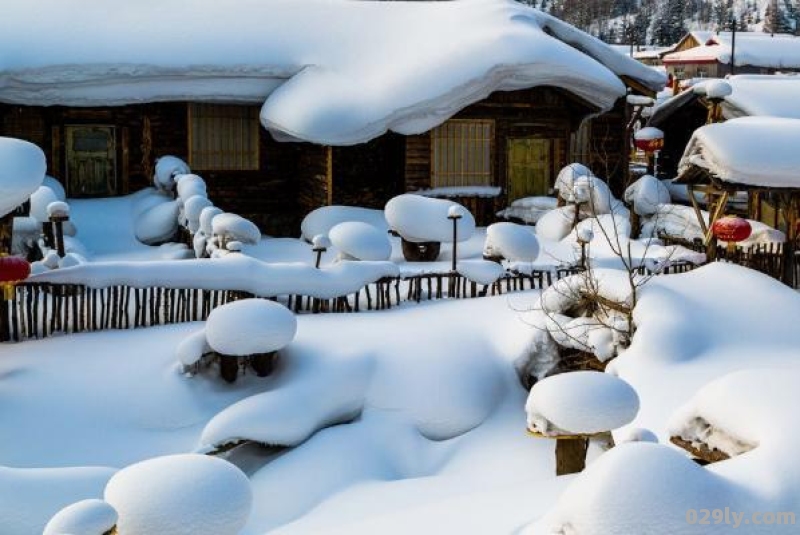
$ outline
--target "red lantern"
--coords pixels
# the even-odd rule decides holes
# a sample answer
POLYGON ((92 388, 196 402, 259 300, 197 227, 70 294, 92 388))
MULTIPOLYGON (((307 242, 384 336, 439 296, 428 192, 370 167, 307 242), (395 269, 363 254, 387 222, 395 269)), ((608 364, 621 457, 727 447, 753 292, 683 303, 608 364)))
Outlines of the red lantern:
POLYGON ((5 300, 10 300, 13 296, 13 286, 19 282, 25 280, 30 274, 30 265, 25 259, 14 256, 0 256, 0 286, 2 286, 5 300))
POLYGON ((750 224, 746 219, 736 216, 727 216, 721 218, 714 222, 711 229, 714 236, 719 240, 727 242, 729 250, 733 249, 736 243, 747 239, 751 234, 752 229, 750 224))
POLYGON ((635 139, 634 141, 636 148, 643 151, 647 153, 656 152, 662 150, 664 146, 664 138, 655 138, 653 139, 635 139))

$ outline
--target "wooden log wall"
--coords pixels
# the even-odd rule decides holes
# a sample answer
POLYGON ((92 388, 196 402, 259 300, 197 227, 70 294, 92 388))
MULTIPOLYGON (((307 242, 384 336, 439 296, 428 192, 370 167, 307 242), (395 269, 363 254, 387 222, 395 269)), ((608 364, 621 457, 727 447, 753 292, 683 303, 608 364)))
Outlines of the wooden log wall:
POLYGON ((332 192, 331 188, 332 178, 329 174, 332 170, 331 147, 302 143, 297 148, 298 152, 296 180, 297 184, 297 204, 301 218, 314 209, 331 204, 332 198, 332 192))
POLYGON ((333 183, 332 204, 382 209, 388 200, 405 191, 404 178, 405 138, 397 134, 389 133, 364 144, 345 147, 333 147, 332 162, 333 183))
POLYGON ((589 140, 589 166, 596 175, 606 180, 612 192, 620 199, 629 184, 626 183, 629 160, 629 151, 630 143, 627 137, 626 130, 627 120, 625 99, 619 99, 612 110, 592 119, 589 140))

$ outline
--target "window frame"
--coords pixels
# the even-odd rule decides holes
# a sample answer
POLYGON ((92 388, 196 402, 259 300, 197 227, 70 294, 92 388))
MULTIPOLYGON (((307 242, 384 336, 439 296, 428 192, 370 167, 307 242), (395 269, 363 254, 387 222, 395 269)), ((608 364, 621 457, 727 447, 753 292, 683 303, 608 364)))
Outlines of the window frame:
POLYGON ((211 103, 187 103, 188 164, 191 168, 202 171, 257 171, 261 169, 260 128, 257 106, 251 106, 211 103), (201 149, 197 143, 196 130, 200 129, 200 125, 196 125, 197 121, 209 121, 221 121, 229 130, 224 131, 224 135, 211 140, 206 133, 206 147, 201 149), (210 145, 214 142, 218 142, 236 131, 241 133, 240 142, 226 147, 210 145), (218 111, 223 109, 236 110, 242 117, 226 116, 218 111), (245 132, 250 140, 245 139, 245 132), (251 145, 246 147, 246 141, 251 145), (213 161, 216 156, 217 162, 213 161))
POLYGON ((495 169, 496 121, 492 119, 451 119, 431 130, 430 141, 430 188, 453 187, 491 187, 496 185, 495 169), (463 130, 460 136, 449 137, 437 135, 446 129, 450 129, 455 126, 466 127, 467 133, 472 125, 480 134, 475 137, 463 136, 463 130), (439 158, 438 148, 443 141, 453 153, 445 156, 443 161, 439 158), (479 171, 472 170, 472 166, 481 165, 486 168, 479 171), (464 155, 471 155, 469 161, 465 163, 464 155), (482 132, 483 128, 488 128, 488 133, 482 132), (481 156, 474 155, 481 152, 481 156), (452 168, 448 169, 448 163, 452 168), (455 169, 460 166, 460 170, 455 169))

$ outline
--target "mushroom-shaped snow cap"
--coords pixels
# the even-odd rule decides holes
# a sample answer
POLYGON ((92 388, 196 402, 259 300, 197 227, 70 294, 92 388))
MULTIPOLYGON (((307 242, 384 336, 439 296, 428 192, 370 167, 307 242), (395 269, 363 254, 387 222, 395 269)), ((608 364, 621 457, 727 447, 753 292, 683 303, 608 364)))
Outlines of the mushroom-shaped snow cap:
POLYGON ((635 417, 639 408, 639 399, 634 389, 624 380, 606 373, 591 371, 579 371, 564 373, 545 378, 534 385, 530 392, 526 405, 529 429, 548 436, 556 437, 567 434, 591 434, 609 431, 630 423, 635 417))
POLYGON ((181 454, 154 458, 131 465, 119 471, 109 480, 104 493, 105 500, 117 510, 119 517, 117 526, 120 534, 129 535, 150 535, 159 534, 182 535, 234 535, 240 532, 249 515, 252 503, 252 493, 249 480, 236 466, 219 458, 196 454, 181 454))
POLYGON ((379 230, 375 227, 363 222, 352 221, 338 224, 331 229, 329 235, 330 241, 339 251, 352 258, 367 261, 384 261, 390 258, 392 249, 388 234, 379 230))
POLYGON ((5 215, 27 200, 30 195, 41 185, 45 177, 46 165, 45 155, 40 148, 29 142, 12 138, 0 137, 0 217, 5 215))
POLYGON ((715 100, 721 100, 732 94, 733 90, 731 84, 724 80, 713 80, 703 84, 705 88, 705 94, 708 99, 715 100))
POLYGON ((484 247, 484 253, 488 256, 500 256, 510 261, 533 262, 539 254, 539 244, 532 227, 506 222, 491 224, 487 229, 484 247))
POLYGON ((49 218, 68 218, 70 211, 69 205, 65 202, 59 200, 52 202, 47 205, 46 210, 49 218))
POLYGON ((332 244, 330 240, 327 235, 323 234, 318 234, 313 237, 312 244, 313 250, 317 251, 321 251, 330 248, 332 244))
POLYGON ((215 235, 225 236, 227 240, 234 241, 239 241, 243 243, 253 245, 258 243, 261 238, 261 233, 257 226, 251 221, 233 213, 222 213, 213 217, 211 224, 212 226, 212 233, 215 235))
POLYGON ((432 198, 411 194, 404 194, 392 198, 385 206, 386 219, 390 227, 397 232, 406 240, 412 242, 447 242, 453 240, 453 224, 449 217, 451 207, 458 207, 463 210, 461 219, 457 219, 457 241, 465 241, 471 237, 475 229, 475 220, 471 213, 459 204, 449 200, 432 198))
POLYGON ((75 503, 64 508, 53 516, 44 528, 43 535, 102 535, 110 530, 116 525, 118 518, 117 512, 109 503, 99 499, 87 499, 75 503))
POLYGON ((224 355, 237 356, 244 356, 275 351, 281 349, 292 341, 295 335, 297 326, 294 314, 282 305, 268 300, 253 298, 238 301, 224 305, 215 309, 210 313, 206 323, 206 336, 209 346, 215 351, 224 355))

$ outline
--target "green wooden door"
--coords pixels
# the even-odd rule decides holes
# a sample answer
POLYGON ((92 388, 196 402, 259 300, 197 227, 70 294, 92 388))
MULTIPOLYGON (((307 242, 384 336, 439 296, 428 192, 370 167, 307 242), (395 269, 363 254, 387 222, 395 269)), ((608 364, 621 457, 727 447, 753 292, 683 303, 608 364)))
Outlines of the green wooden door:
POLYGON ((507 186, 508 202, 524 197, 547 195, 553 183, 553 167, 552 156, 553 140, 540 138, 515 138, 507 140, 507 186))
POLYGON ((117 195, 116 154, 115 132, 113 127, 105 126, 87 125, 83 126, 69 126, 65 127, 66 149, 67 192, 70 197, 101 197, 117 195))

